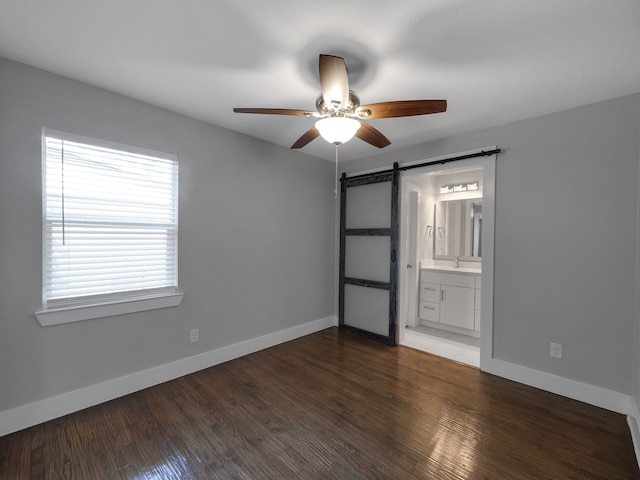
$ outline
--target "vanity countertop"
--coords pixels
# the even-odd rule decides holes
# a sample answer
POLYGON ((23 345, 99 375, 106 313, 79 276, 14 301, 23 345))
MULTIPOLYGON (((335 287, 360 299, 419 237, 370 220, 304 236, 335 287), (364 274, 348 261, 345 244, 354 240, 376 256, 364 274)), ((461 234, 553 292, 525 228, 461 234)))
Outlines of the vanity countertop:
POLYGON ((462 273, 481 274, 481 268, 473 268, 463 267, 447 266, 431 265, 425 266, 421 265, 421 270, 440 271, 447 272, 462 273))

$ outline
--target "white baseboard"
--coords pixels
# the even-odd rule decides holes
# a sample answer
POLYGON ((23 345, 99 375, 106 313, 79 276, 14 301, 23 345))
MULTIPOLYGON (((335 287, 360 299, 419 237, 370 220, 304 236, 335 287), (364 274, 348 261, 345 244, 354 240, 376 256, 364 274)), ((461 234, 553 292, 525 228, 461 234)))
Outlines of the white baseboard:
POLYGON ((636 403, 632 395, 631 397, 629 413, 627 416, 627 422, 630 429, 635 455, 640 468, 640 430, 638 425, 638 421, 640 418, 640 414, 636 403))
POLYGON ((640 413, 638 409, 635 401, 633 397, 634 396, 630 396, 630 405, 629 409, 628 416, 630 416, 637 420, 640 420, 640 413))
POLYGON ((0 412, 0 436, 5 435, 120 397, 209 367, 270 347, 337 325, 337 316, 331 316, 223 347, 111 380, 72 391, 0 412))
POLYGON ((481 369, 486 372, 521 383, 589 404, 619 413, 629 415, 631 397, 625 394, 580 382, 496 359, 491 359, 486 362, 481 362, 481 369))

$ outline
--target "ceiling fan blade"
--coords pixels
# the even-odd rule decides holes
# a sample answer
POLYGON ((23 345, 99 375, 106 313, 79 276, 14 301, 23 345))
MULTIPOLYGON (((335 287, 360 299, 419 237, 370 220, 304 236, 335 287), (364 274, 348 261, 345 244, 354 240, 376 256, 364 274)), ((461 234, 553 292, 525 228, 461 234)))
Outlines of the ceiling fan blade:
POLYGON ((391 144, 391 143, 380 131, 368 124, 360 121, 361 125, 360 128, 356 131, 355 136, 368 143, 374 146, 379 148, 383 148, 391 144))
POLYGON ((403 101, 396 101, 384 102, 360 106, 356 110, 356 114, 362 118, 369 119, 392 118, 430 114, 444 112, 447 108, 447 100, 405 100, 403 101))
POLYGON ((268 114, 282 115, 305 116, 316 116, 317 113, 304 110, 289 109, 271 108, 235 108, 232 110, 236 113, 268 114))
POLYGON ((297 149, 301 148, 305 146, 321 134, 315 126, 309 130, 302 135, 291 147, 291 149, 297 149))
POLYGON ((346 66, 343 58, 335 56, 321 54, 319 57, 319 76, 323 98, 328 107, 334 105, 347 107, 349 99, 349 84, 346 66))

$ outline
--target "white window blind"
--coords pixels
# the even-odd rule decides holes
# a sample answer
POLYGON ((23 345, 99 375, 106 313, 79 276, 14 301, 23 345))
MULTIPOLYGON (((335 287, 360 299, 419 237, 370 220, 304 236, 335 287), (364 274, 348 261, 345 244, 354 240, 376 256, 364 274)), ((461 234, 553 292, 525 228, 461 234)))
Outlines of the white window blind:
POLYGON ((44 244, 44 307, 49 308, 89 305, 175 293, 177 289, 178 166, 176 157, 163 154, 157 156, 140 153, 140 149, 118 146, 82 138, 92 144, 76 141, 79 137, 45 131, 44 146, 43 186, 44 220, 43 230, 44 244))

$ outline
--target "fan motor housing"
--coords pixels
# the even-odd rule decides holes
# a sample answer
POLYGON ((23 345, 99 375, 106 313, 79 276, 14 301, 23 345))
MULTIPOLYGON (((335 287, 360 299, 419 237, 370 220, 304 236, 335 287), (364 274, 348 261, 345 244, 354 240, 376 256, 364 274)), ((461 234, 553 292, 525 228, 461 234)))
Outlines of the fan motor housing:
POLYGON ((355 114, 355 110, 360 106, 360 101, 358 95, 354 91, 350 90, 348 104, 345 106, 327 104, 321 92, 316 99, 316 110, 322 115, 329 115, 334 113, 350 115, 355 114))

